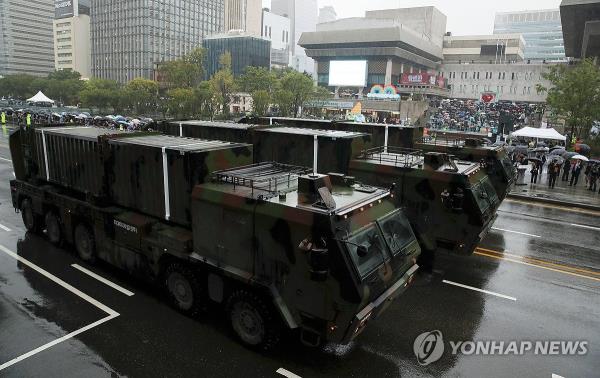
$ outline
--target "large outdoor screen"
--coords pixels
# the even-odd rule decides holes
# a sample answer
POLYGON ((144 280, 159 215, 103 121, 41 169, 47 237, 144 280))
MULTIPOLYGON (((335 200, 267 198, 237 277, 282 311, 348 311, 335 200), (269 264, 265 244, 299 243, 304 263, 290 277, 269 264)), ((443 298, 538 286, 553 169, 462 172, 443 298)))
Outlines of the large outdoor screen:
POLYGON ((366 87, 367 71, 367 61, 361 60, 362 61, 355 60, 350 61, 330 61, 329 80, 329 86, 335 86, 366 87))

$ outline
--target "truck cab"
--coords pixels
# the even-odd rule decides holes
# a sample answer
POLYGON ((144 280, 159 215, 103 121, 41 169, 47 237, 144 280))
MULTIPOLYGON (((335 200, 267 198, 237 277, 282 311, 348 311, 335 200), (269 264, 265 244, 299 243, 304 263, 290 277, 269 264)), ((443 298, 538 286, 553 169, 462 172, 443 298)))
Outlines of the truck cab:
MULTIPOLYGON (((396 209, 389 191, 357 183, 353 178, 338 174, 323 175, 311 173, 306 169, 274 163, 264 163, 216 173, 213 182, 197 186, 192 196, 194 248, 195 258, 209 264, 237 281, 248 282, 259 288, 269 297, 287 328, 300 330, 301 341, 309 345, 317 345, 325 340, 346 344, 354 339, 371 320, 375 318, 403 292, 412 280, 417 269, 416 260, 420 253, 420 248, 403 210, 396 209)), ((229 314, 233 328, 243 341, 250 344, 266 337, 270 325, 261 323, 258 317, 246 316, 244 326, 233 309, 229 314)), ((215 276, 208 280, 210 297, 218 302, 227 300, 228 284, 215 276)))
POLYGON ((450 155, 439 153, 426 153, 422 151, 391 147, 381 147, 365 151, 351 162, 350 174, 365 182, 378 186, 388 186, 396 184, 393 191, 397 205, 406 209, 406 213, 420 241, 423 249, 440 250, 465 255, 472 254, 479 243, 488 232, 493 223, 500 200, 489 178, 480 164, 456 159, 450 155))
POLYGON ((505 199, 516 180, 516 171, 504 147, 502 146, 495 146, 484 143, 480 138, 471 138, 453 134, 447 135, 439 133, 433 137, 432 136, 424 137, 421 142, 415 144, 415 148, 430 152, 438 152, 447 153, 455 156, 462 160, 474 162, 482 163, 501 201, 505 199))

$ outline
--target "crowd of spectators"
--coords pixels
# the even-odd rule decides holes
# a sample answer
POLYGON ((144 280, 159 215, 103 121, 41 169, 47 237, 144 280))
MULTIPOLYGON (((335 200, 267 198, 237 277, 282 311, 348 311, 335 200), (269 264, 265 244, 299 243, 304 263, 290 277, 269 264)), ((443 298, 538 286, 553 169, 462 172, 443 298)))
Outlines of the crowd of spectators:
POLYGON ((496 102, 486 103, 481 101, 450 99, 432 100, 430 104, 431 109, 428 125, 430 128, 442 130, 452 130, 472 132, 491 131, 498 131, 498 128, 503 121, 506 124, 528 126, 539 126, 545 109, 544 105, 535 104, 504 102, 496 102))

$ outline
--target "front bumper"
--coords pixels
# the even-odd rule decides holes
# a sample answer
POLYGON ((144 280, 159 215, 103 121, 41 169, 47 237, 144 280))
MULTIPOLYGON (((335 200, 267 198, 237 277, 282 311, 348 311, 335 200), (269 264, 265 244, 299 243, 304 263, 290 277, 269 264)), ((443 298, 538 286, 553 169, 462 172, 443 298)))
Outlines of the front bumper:
POLYGON ((412 276, 415 274, 419 267, 419 266, 415 264, 392 286, 381 295, 377 299, 370 303, 361 311, 355 316, 341 344, 347 344, 359 335, 364 329, 370 320, 376 318, 389 307, 389 305, 405 291, 409 284, 412 276))

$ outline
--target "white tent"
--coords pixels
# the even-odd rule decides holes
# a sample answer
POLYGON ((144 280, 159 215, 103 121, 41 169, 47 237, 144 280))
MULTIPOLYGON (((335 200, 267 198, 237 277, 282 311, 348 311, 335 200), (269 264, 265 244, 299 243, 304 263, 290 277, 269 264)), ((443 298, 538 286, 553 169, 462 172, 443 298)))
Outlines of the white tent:
POLYGON ((555 140, 566 141, 566 137, 557 132, 555 129, 549 128, 542 129, 538 128, 526 127, 517 131, 516 131, 511 134, 512 137, 524 137, 540 139, 547 140, 555 140))
POLYGON ((26 100, 28 101, 26 102, 43 103, 54 103, 54 101, 49 98, 40 91, 36 94, 36 95, 26 100))

